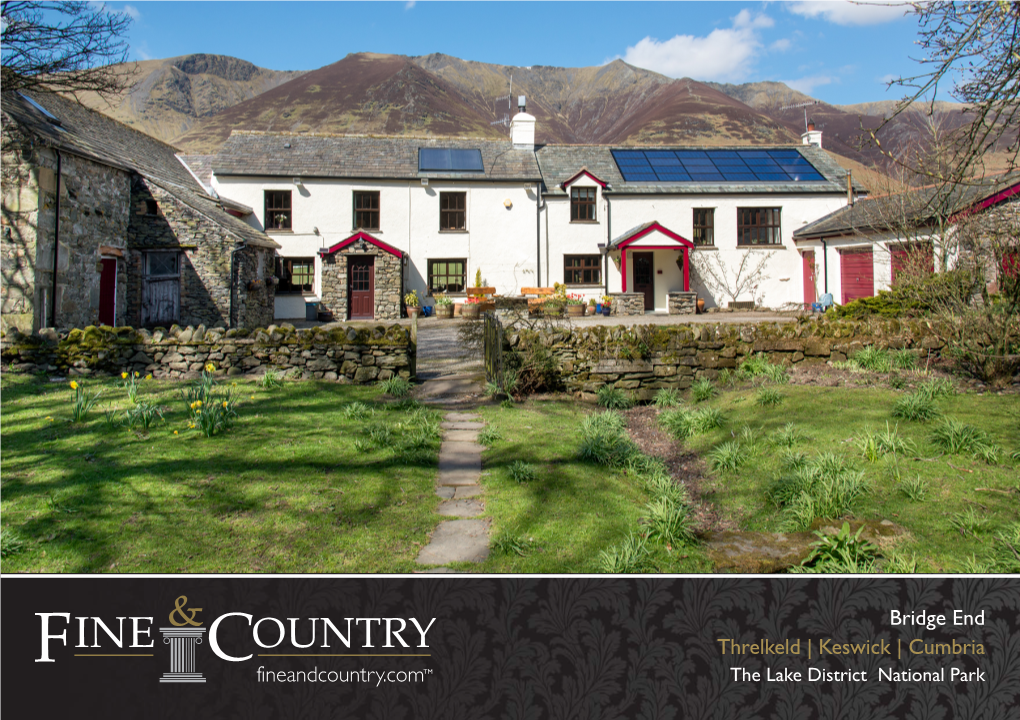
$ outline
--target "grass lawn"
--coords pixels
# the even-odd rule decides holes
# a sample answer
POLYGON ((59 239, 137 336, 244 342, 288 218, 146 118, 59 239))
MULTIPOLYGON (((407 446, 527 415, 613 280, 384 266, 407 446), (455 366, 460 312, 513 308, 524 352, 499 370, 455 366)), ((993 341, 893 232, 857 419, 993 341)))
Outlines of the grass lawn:
POLYGON ((855 503, 850 516, 864 520, 889 520, 906 529, 906 534, 886 548, 885 556, 916 559, 916 572, 963 572, 1002 571, 985 560, 1000 551, 994 537, 1020 523, 1020 467, 1009 455, 1020 448, 1020 400, 1015 396, 959 394, 937 400, 943 418, 950 417, 985 432, 989 441, 1004 450, 993 464, 967 453, 950 454, 931 440, 942 419, 918 422, 894 418, 893 406, 905 393, 876 386, 862 388, 797 386, 774 386, 783 397, 777 406, 760 406, 754 389, 723 391, 718 397, 699 405, 719 408, 726 419, 722 427, 688 439, 687 446, 706 457, 723 442, 739 442, 742 464, 735 470, 712 470, 706 497, 744 530, 776 531, 783 527, 784 514, 766 499, 766 492, 777 478, 788 472, 789 453, 803 453, 810 459, 828 452, 849 460, 854 470, 863 472, 867 490, 855 503), (884 434, 889 430, 910 445, 899 452, 866 456, 862 440, 869 430, 884 434), (779 434, 790 423, 800 437, 789 450, 778 443, 779 434), (908 485, 922 489, 911 498, 905 489, 908 485))
POLYGON ((86 388, 105 390, 86 422, 70 423, 72 393, 68 385, 5 372, 2 379, 2 482, 3 572, 65 572, 226 573, 249 572, 411 572, 419 550, 441 518, 434 514, 438 442, 414 441, 404 426, 408 413, 374 401, 381 394, 377 388, 311 382, 289 383, 270 391, 248 381, 221 384, 240 395, 237 420, 230 431, 210 437, 188 428, 188 410, 176 382, 140 381, 140 399, 170 407, 165 424, 156 424, 147 432, 107 423, 103 410, 130 407, 126 392, 112 379, 85 381, 86 388), (344 409, 359 400, 372 410, 360 419, 344 409))

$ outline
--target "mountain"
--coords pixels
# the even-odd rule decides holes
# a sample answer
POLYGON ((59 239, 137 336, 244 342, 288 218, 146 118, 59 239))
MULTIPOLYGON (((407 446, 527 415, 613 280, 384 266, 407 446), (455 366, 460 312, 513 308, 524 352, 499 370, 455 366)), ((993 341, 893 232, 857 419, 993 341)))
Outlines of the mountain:
POLYGON ((79 93, 84 104, 159 139, 169 141, 185 133, 202 118, 210 116, 300 76, 301 72, 268 70, 236 58, 209 54, 195 54, 161 60, 140 61, 122 65, 117 69, 132 81, 130 89, 110 102, 92 93, 79 93))

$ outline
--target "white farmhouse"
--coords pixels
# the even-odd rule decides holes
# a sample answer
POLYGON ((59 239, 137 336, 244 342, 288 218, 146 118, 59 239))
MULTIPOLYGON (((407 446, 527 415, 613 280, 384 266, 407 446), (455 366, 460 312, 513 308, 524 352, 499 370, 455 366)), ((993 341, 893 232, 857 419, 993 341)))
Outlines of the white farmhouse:
POLYGON ((675 312, 692 308, 694 292, 710 307, 737 300, 773 307, 810 302, 816 299, 814 255, 800 252, 793 241, 794 231, 848 204, 848 175, 820 146, 820 133, 806 134, 801 146, 721 148, 535 145, 535 118, 523 111, 513 118, 509 140, 347 136, 235 131, 211 163, 210 185, 216 192, 254 210, 245 220, 281 244, 281 282, 276 295, 276 318, 304 318, 306 302, 318 302, 338 319, 400 318, 404 293, 464 295, 478 273, 499 295, 517 295, 522 288, 566 283, 570 292, 589 297, 611 294, 618 313, 675 312))

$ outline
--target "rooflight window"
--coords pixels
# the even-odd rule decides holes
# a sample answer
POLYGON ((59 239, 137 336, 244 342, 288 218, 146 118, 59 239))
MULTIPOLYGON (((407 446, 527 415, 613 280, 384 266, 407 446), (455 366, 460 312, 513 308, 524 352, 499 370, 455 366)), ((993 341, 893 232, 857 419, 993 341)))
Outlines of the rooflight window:
POLYGON ((419 148, 419 171, 482 172, 484 169, 480 149, 430 148, 419 148))

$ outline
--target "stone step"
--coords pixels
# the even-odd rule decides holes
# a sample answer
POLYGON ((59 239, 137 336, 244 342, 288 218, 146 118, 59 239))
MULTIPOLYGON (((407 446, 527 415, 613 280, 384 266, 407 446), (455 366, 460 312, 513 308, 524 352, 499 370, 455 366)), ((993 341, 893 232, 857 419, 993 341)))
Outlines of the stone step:
POLYGON ((449 422, 476 422, 481 420, 481 416, 476 413, 451 412, 446 415, 445 420, 449 422))
POLYGON ((454 490, 452 498, 455 499, 462 499, 475 497, 483 494, 483 489, 478 485, 464 485, 451 488, 454 490))
POLYGON ((445 432, 443 436, 443 442, 459 442, 477 444, 478 432, 477 430, 467 430, 459 429, 445 432))
POLYGON ((484 505, 480 500, 470 499, 453 499, 440 504, 437 513, 441 515, 446 516, 465 518, 472 518, 477 517, 484 512, 484 505))
POLYGON ((422 549, 417 558, 416 563, 424 565, 441 565, 453 562, 482 562, 489 556, 488 535, 489 521, 474 519, 444 521, 438 525, 428 546, 422 549))
POLYGON ((444 430, 481 430, 485 427, 484 423, 478 422, 440 422, 440 428, 444 430))

